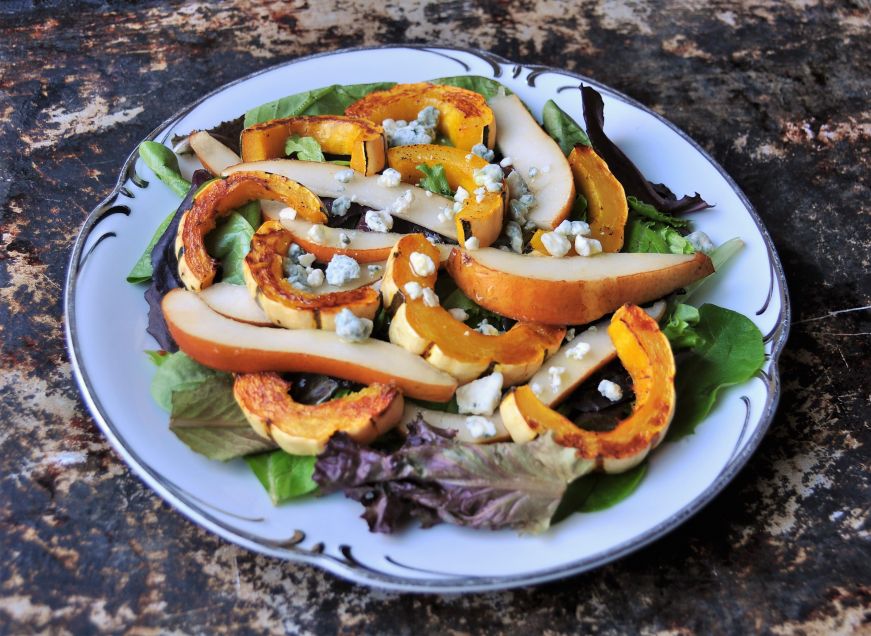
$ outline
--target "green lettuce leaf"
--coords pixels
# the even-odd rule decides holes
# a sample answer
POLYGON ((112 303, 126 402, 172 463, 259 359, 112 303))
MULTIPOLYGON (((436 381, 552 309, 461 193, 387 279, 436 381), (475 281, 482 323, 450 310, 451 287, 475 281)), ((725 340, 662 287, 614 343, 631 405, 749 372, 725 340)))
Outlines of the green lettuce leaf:
POLYGON ((650 219, 670 226, 676 228, 688 228, 690 225, 690 221, 686 219, 682 219, 659 211, 652 205, 643 202, 630 195, 627 199, 629 207, 640 217, 645 217, 650 219))
POLYGON ((442 303, 442 306, 447 309, 459 308, 465 310, 469 317, 465 323, 471 325, 476 325, 486 318, 489 323, 498 326, 504 323, 504 318, 497 314, 480 306, 469 298, 458 287, 448 295, 442 303))
POLYGON ((721 389, 747 381, 760 370, 764 362, 764 347, 762 334, 750 319, 737 312, 711 304, 705 304, 699 310, 699 320, 694 330, 701 341, 690 350, 689 357, 681 362, 677 370, 675 385, 677 396, 676 411, 668 435, 669 439, 677 439, 692 433, 697 425, 708 415, 721 389))
POLYGON ((435 164, 431 166, 424 164, 416 165, 417 170, 424 174, 424 178, 419 182, 419 186, 436 194, 453 197, 454 193, 449 184, 446 177, 444 166, 440 164, 435 164))
POLYGON ((591 142, 584 131, 571 116, 566 113, 552 100, 548 100, 545 104, 542 112, 543 126, 546 131, 559 145, 566 156, 570 154, 575 145, 591 146, 591 142))
POLYGON ((723 269, 728 262, 744 247, 744 243, 741 239, 736 237, 725 242, 713 250, 709 255, 712 261, 715 272, 712 274, 686 286, 683 293, 675 296, 676 302, 685 302, 701 288, 705 284, 722 276, 723 269))
POLYGON ((150 391, 153 398, 158 405, 168 412, 172 412, 172 392, 195 389, 204 382, 219 376, 229 378, 231 375, 210 369, 198 363, 182 352, 177 352, 165 356, 164 360, 157 370, 152 380, 150 391))
POLYGON ((250 248, 251 240, 259 223, 260 211, 258 202, 253 202, 232 213, 222 221, 220 225, 206 236, 206 245, 208 253, 221 261, 222 269, 222 281, 231 284, 243 285, 242 263, 250 248))
POLYGON ((445 77, 431 80, 432 83, 442 85, 448 85, 466 89, 479 93, 488 100, 502 93, 508 95, 513 92, 498 81, 480 76, 468 75, 470 76, 459 76, 445 77))
POLYGON ((570 220, 587 221, 587 216, 588 202, 586 198, 582 193, 578 192, 570 214, 570 220))
POLYGON ((289 157, 296 155, 295 159, 306 161, 324 162, 325 158, 320 145, 316 139, 312 137, 302 137, 293 133, 286 141, 285 146, 285 154, 289 157))
POLYGON ((691 254, 695 251, 691 244, 674 228, 667 224, 650 220, 646 218, 641 218, 631 213, 626 225, 623 252, 629 252, 691 254))
POLYGON ((367 84, 345 85, 332 85, 288 96, 259 106, 248 111, 245 115, 244 124, 246 128, 253 125, 274 119, 304 115, 322 115, 326 114, 337 115, 344 114, 346 108, 359 99, 377 90, 385 90, 394 86, 393 81, 367 84))
POLYGON ((144 352, 151 362, 157 367, 161 366, 164 362, 168 360, 170 356, 167 352, 160 350, 145 350, 144 352))
POLYGON ((693 348, 701 345, 703 341, 702 337, 698 334, 695 328, 700 320, 699 310, 694 306, 682 303, 677 303, 672 310, 662 330, 663 334, 668 338, 673 349, 693 348))
POLYGON ((151 141, 146 141, 141 143, 138 149, 139 154, 143 161, 155 174, 161 181, 180 197, 185 197, 190 187, 190 182, 183 178, 180 172, 177 157, 170 149, 159 143, 151 141))
POLYGON ((151 256, 154 246, 166 230, 175 215, 175 211, 173 211, 163 220, 155 232, 144 251, 128 275, 126 279, 128 283, 135 284, 147 282, 151 280, 153 271, 151 256))
POLYGON ((623 473, 617 474, 596 473, 580 477, 569 485, 552 519, 553 524, 560 522, 575 512, 594 512, 607 509, 623 501, 636 491, 647 472, 647 462, 643 463, 623 473))
POLYGON ((317 456, 302 456, 292 455, 280 450, 258 454, 246 458, 247 463, 267 492, 274 505, 314 492, 319 487, 312 479, 317 456))

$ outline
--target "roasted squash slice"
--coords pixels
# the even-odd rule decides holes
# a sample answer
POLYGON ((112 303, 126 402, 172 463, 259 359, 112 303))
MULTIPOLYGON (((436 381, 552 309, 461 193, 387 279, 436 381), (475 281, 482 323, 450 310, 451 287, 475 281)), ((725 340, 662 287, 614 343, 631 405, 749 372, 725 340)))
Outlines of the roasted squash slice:
POLYGON ((553 431, 557 443, 576 449, 581 457, 595 462, 600 469, 610 473, 622 472, 640 463, 664 438, 673 415, 675 404, 674 376, 675 364, 670 344, 653 319, 636 305, 624 305, 613 315, 608 331, 622 363, 631 376, 636 399, 632 414, 610 431, 598 432, 581 429, 572 422, 540 402, 529 386, 520 387, 507 396, 500 406, 500 415, 515 442, 526 442, 546 431, 553 431))
POLYGON ((300 217, 316 223, 325 223, 327 216, 320 199, 311 192, 294 181, 278 175, 261 172, 237 172, 224 179, 215 181, 206 186, 196 197, 190 210, 183 215, 179 225, 175 247, 178 260, 179 277, 188 290, 199 291, 211 285, 217 273, 217 262, 207 254, 204 241, 205 237, 216 225, 218 218, 251 201, 261 199, 277 200, 295 209, 300 217))
POLYGON ((331 115, 313 115, 275 119, 251 126, 243 130, 241 137, 242 160, 246 162, 258 161, 285 157, 285 143, 288 137, 295 134, 316 139, 325 153, 350 156, 350 167, 356 171, 366 175, 376 174, 384 168, 386 144, 381 126, 363 118, 331 115))
POLYGON ((478 187, 474 180, 474 171, 487 165, 486 161, 480 157, 457 148, 435 145, 412 145, 392 148, 388 151, 388 166, 400 172, 403 182, 417 184, 424 176, 416 167, 423 164, 430 166, 439 164, 444 167, 446 180, 453 190, 462 187, 469 195, 460 211, 456 213, 455 219, 457 240, 462 246, 468 238, 476 237, 480 247, 489 246, 497 239, 502 229, 502 224, 507 194, 503 185, 502 192, 487 192, 479 202, 474 192, 478 187))
POLYGON ((436 273, 422 276, 415 272, 412 257, 414 253, 423 254, 437 263, 439 252, 420 234, 404 236, 393 249, 382 283, 385 305, 396 307, 400 294, 404 301, 396 310, 389 329, 390 341, 424 358, 434 366, 452 375, 461 383, 472 381, 491 368, 503 374, 505 386, 526 381, 560 345, 565 333, 564 328, 517 322, 508 332, 495 336, 485 335, 457 320, 441 305, 429 306, 423 294, 415 298, 406 287, 409 283, 417 283, 422 288, 432 288, 435 282, 436 273))
POLYGON ((591 231, 590 238, 600 240, 603 252, 619 252, 623 246, 624 230, 628 216, 628 207, 624 188, 611 172, 606 164, 595 152, 591 146, 576 145, 568 157, 577 190, 582 192, 587 201, 587 216, 591 231))
POLYGON ((399 84, 388 90, 373 92, 352 104, 345 111, 346 115, 366 118, 378 124, 387 119, 411 121, 417 118, 419 112, 428 105, 438 109, 440 113, 438 131, 449 140, 451 145, 467 152, 478 143, 493 149, 496 137, 496 121, 491 110, 483 96, 472 91, 456 87, 426 83, 399 84))
POLYGON ((401 391, 395 386, 375 383, 355 393, 317 405, 305 405, 294 401, 290 394, 291 384, 275 372, 239 374, 234 381, 234 397, 254 430, 261 436, 272 440, 287 453, 298 455, 316 455, 322 452, 329 438, 336 432, 343 432, 359 443, 368 444, 397 424, 402 419, 404 402, 401 391))
POLYGON ((373 319, 380 306, 380 293, 371 286, 366 285, 341 291, 327 292, 307 292, 292 285, 284 275, 283 260, 294 240, 293 234, 284 228, 280 222, 268 221, 262 225, 252 238, 250 250, 243 263, 243 275, 249 292, 274 324, 291 329, 319 329, 335 330, 335 316, 345 307, 359 317, 373 319))

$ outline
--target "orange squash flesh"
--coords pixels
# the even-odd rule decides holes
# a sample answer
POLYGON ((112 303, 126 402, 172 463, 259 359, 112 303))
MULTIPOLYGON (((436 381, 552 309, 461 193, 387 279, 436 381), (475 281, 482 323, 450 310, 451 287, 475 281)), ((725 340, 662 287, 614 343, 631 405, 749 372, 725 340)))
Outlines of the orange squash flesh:
POLYGON ((304 291, 293 286, 284 276, 283 260, 295 238, 293 234, 284 228, 280 222, 268 221, 262 225, 252 238, 251 249, 244 260, 243 271, 248 290, 274 324, 288 328, 310 328, 335 329, 335 316, 345 307, 357 316, 372 319, 380 306, 380 294, 371 286, 363 286, 350 290, 321 294, 304 291))
POLYGON ((405 291, 405 285, 410 281, 418 282, 423 287, 433 287, 437 274, 424 277, 418 276, 411 266, 410 257, 413 252, 425 253, 437 263, 439 251, 421 235, 407 235, 396 244, 388 262, 382 285, 386 307, 398 290, 402 292, 405 301, 397 310, 391 324, 389 333, 391 341, 423 357, 436 367, 451 374, 461 382, 471 381, 489 369, 503 373, 505 385, 510 385, 525 381, 540 368, 545 359, 559 348, 565 333, 565 328, 518 322, 508 332, 495 336, 485 335, 456 320, 444 307, 428 307, 422 297, 413 300, 405 291))
POLYGON ((400 172, 403 182, 417 185, 424 176, 416 167, 422 164, 430 166, 439 164, 444 167, 446 180, 452 189, 463 187, 469 194, 462 208, 455 216, 458 241, 462 246, 468 238, 474 237, 478 239, 480 247, 490 246, 501 233, 506 197, 504 192, 487 192, 479 203, 474 192, 477 187, 474 180, 474 171, 487 165, 486 161, 480 157, 457 148, 435 145, 412 145, 392 148, 388 152, 388 166, 400 172))
POLYGON ((631 376, 636 399, 632 414, 610 431, 598 432, 581 429, 572 422, 539 401, 529 386, 520 387, 504 399, 500 409, 503 421, 515 441, 527 441, 546 431, 552 431, 557 442, 565 446, 577 449, 580 456, 595 462, 598 467, 608 472, 622 472, 640 463, 663 439, 673 416, 675 404, 674 376, 675 364, 670 344, 655 320, 635 305, 625 305, 613 315, 608 331, 617 351, 618 357, 631 376))
POLYGON ((467 152, 474 146, 481 143, 492 149, 496 139, 496 120, 483 95, 462 88, 424 83, 408 84, 399 84, 388 90, 373 92, 350 105, 345 111, 346 115, 365 118, 379 124, 386 119, 411 121, 417 118, 419 112, 428 105, 438 109, 440 113, 438 131, 448 139, 453 146, 467 152))
POLYGON ((382 126, 364 118, 330 115, 314 115, 291 117, 272 120, 251 126, 243 131, 241 137, 242 162, 251 162, 285 157, 285 143, 288 137, 295 134, 316 139, 325 153, 340 155, 350 155, 350 167, 356 171, 366 175, 376 174, 384 168, 386 147, 382 126))
POLYGON ((179 276, 187 289, 199 291, 211 285, 217 273, 217 262, 207 254, 204 237, 217 225, 217 220, 237 208, 253 200, 265 199, 279 201, 295 209, 299 217, 317 223, 324 223, 328 217, 319 198, 298 183, 278 175, 261 172, 237 172, 224 179, 214 181, 198 194, 190 210, 183 215, 176 238, 176 248, 179 276))
POLYGON ((591 231, 590 237, 599 240, 604 252, 620 252, 624 241, 624 231, 628 216, 628 207, 624 188, 611 172, 605 163, 590 146, 576 145, 569 156, 568 161, 571 167, 576 187, 583 194, 587 201, 587 218, 591 231))
POLYGON ((401 391, 394 385, 375 383, 355 393, 317 405, 307 405, 295 402, 289 393, 291 385, 276 372, 237 374, 234 384, 234 397, 254 430, 263 437, 274 440, 285 452, 300 455, 313 455, 321 453, 329 439, 336 432, 343 432, 359 443, 368 444, 401 421, 405 403, 401 391))

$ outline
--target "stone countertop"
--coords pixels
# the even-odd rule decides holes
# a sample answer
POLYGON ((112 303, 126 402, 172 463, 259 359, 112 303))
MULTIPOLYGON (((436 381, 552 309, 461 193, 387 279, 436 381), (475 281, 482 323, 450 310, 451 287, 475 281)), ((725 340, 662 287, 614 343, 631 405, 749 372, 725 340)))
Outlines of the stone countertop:
POLYGON ((463 2, 223 2, 10 1, 0 6, 0 422, 0 633, 166 632, 441 633, 847 633, 868 630, 871 617, 871 554, 868 535, 871 312, 869 176, 871 172, 871 6, 868 1, 820 2, 813 0, 555 2, 551 0, 463 2), (68 253, 84 216, 111 190, 123 160, 141 138, 178 108, 227 81, 297 56, 351 46, 405 41, 478 47, 517 61, 557 66, 595 77, 659 111, 699 141, 737 181, 764 218, 784 262, 794 306, 794 326, 782 363, 783 393, 780 410, 759 450, 732 484, 698 515, 655 544, 597 571, 537 588, 457 597, 395 595, 358 587, 310 567, 272 560, 236 547, 193 525, 146 488, 113 453, 80 401, 64 348, 61 295, 68 253))

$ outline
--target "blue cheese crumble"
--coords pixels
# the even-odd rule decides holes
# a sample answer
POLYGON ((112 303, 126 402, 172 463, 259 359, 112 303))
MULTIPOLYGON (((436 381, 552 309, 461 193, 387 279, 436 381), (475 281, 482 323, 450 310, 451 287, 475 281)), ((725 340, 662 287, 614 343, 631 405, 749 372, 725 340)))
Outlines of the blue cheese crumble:
POLYGON ((434 142, 440 114, 439 110, 431 106, 427 106, 419 112, 416 119, 411 121, 387 119, 383 120, 382 125, 389 147, 419 144, 430 144, 434 142))
POLYGON ((488 149, 486 145, 480 143, 475 145, 471 149, 471 153, 478 156, 482 158, 488 162, 492 162, 495 156, 494 151, 490 149, 488 149))
POLYGON ((333 201, 330 212, 334 216, 343 216, 347 214, 352 202, 351 198, 344 196, 340 196, 333 201))
POLYGON ((604 378, 599 384, 597 388, 598 392, 604 397, 613 402, 619 401, 623 396, 622 388, 617 384, 604 378))
POLYGON ((358 343, 367 340, 371 334, 373 329, 373 321, 365 318, 361 318, 357 316, 347 308, 343 308, 335 317, 335 328, 336 334, 342 341, 352 343, 358 343))
POLYGON ((330 285, 339 286, 356 279, 360 276, 360 266, 356 260, 346 255, 334 255, 330 261, 326 269, 326 280, 330 285))
POLYGON ((391 188, 397 187, 401 182, 401 173, 392 168, 388 168, 378 177, 377 182, 380 186, 391 188))
POLYGON ((494 372, 493 374, 483 377, 459 387, 456 391, 458 413, 476 415, 492 415, 501 401, 504 378, 500 372, 494 372))

